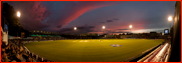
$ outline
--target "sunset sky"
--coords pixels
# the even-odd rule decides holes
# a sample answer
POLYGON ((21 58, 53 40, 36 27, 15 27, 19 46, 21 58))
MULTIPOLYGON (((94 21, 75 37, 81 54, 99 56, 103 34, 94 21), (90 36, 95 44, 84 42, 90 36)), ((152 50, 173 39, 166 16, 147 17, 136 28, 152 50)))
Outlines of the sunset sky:
POLYGON ((170 16, 174 16, 175 8, 175 1, 142 1, 112 1, 96 1, 88 2, 90 1, 85 2, 81 1, 63 1, 65 2, 59 1, 52 1, 43 2, 45 1, 27 2, 29 1, 24 2, 20 2, 16 1, 17 2, 6 2, 8 3, 12 6, 14 7, 15 11, 19 11, 21 13, 20 22, 24 29, 26 29, 30 31, 36 30, 43 31, 48 31, 57 32, 61 34, 68 33, 103 33, 102 26, 106 27, 104 32, 107 33, 121 33, 130 32, 129 25, 133 25, 133 28, 130 30, 134 33, 139 33, 148 32, 152 31, 163 32, 164 29, 169 29, 170 25, 170 21, 169 23, 168 18, 170 16), (74 27, 77 27, 77 31, 73 30, 74 27))

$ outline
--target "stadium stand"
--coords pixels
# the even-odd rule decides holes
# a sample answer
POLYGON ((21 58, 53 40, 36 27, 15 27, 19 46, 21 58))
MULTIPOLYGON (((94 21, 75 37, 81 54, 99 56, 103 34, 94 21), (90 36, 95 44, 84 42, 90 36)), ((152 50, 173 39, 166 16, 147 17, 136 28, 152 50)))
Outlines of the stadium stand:
MULTIPOLYGON (((28 50, 23 44, 26 43, 37 41, 42 41, 57 40, 61 40, 66 38, 69 39, 102 39, 100 38, 104 39, 106 38, 111 39, 120 39, 131 38, 135 38, 139 39, 139 38, 156 39, 163 39, 166 37, 161 35, 163 34, 157 33, 148 33, 138 34, 122 35, 103 35, 97 36, 97 34, 95 35, 85 35, 87 36, 82 35, 78 36, 79 35, 61 35, 63 36, 58 35, 58 33, 42 31, 32 31, 31 37, 30 38, 32 39, 26 38, 17 38, 17 37, 10 39, 10 37, 14 37, 9 35, 8 36, 8 31, 4 31, 6 30, 5 23, 6 25, 8 24, 5 19, 4 17, 2 21, 4 21, 1 24, 1 35, 3 35, 1 39, 1 61, 4 62, 51 62, 51 61, 36 54, 28 50), (105 38, 103 38, 104 36, 105 38)), ((168 55, 172 58, 169 58, 169 61, 181 61, 180 58, 181 55, 180 54, 179 47, 181 43, 180 42, 180 37, 176 39, 174 37, 172 41, 173 42, 171 48, 172 46, 172 50, 171 55, 168 55), (178 59, 172 59, 176 57, 178 57, 178 59), (179 46, 174 46, 177 44, 179 46), (176 55, 176 51, 178 52, 176 55), (176 40, 179 39, 178 41, 176 40), (174 49, 174 53, 173 51, 174 49)), ((180 24, 178 26, 178 29, 176 25, 176 30, 179 29, 180 24)), ((181 2, 177 2, 180 4, 181 4, 181 2)), ((168 50, 167 48, 164 50, 168 50)), ((173 32, 176 33, 178 33, 177 32, 173 32)), ((176 35, 177 37, 179 36, 177 35, 176 35)), ((162 59, 163 61, 165 60, 163 59, 162 59)), ((179 20, 178 22, 180 22, 179 20)), ((181 15, 180 16, 181 18, 181 15)), ((166 54, 166 51, 165 52, 166 54)))
POLYGON ((1 52, 1 61, 4 62, 50 62, 50 60, 44 59, 44 58, 37 55, 27 50, 23 45, 23 40, 21 39, 13 39, 9 40, 9 42, 6 46, 6 42, 3 41, 2 43, 1 52))

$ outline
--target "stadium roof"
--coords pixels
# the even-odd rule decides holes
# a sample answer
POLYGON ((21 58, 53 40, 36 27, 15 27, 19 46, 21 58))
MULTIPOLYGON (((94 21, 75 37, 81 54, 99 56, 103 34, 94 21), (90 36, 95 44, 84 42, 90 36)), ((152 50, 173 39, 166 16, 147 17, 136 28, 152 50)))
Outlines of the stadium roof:
POLYGON ((33 34, 51 34, 58 35, 60 33, 54 32, 42 31, 37 31, 33 30, 35 31, 29 31, 33 34))

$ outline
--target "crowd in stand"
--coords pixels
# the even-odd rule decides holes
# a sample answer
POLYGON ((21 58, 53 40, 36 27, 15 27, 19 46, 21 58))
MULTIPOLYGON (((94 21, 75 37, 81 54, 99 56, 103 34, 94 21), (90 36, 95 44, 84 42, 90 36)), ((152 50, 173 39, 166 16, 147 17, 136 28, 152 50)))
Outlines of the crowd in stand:
POLYGON ((40 57, 38 57, 34 55, 32 55, 32 53, 25 51, 25 49, 23 47, 23 41, 19 40, 9 40, 7 45, 6 42, 3 41, 1 47, 1 61, 4 62, 51 62, 45 59, 44 60, 40 57))

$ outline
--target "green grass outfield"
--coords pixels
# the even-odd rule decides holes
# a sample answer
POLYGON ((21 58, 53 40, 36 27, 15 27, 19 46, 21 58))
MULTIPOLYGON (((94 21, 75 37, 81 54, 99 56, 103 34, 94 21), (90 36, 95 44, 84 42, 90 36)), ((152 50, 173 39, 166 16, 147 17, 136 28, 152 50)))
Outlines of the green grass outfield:
POLYGON ((101 39, 101 43, 98 39, 80 39, 76 40, 65 40, 49 41, 33 42, 25 44, 25 45, 28 49, 36 54, 37 54, 52 61, 60 62, 119 62, 127 59, 137 55, 145 51, 150 48, 162 43, 165 40, 158 40, 140 39, 105 39, 101 39), (123 45, 120 47, 115 47, 109 46, 112 44, 116 44, 123 45))

